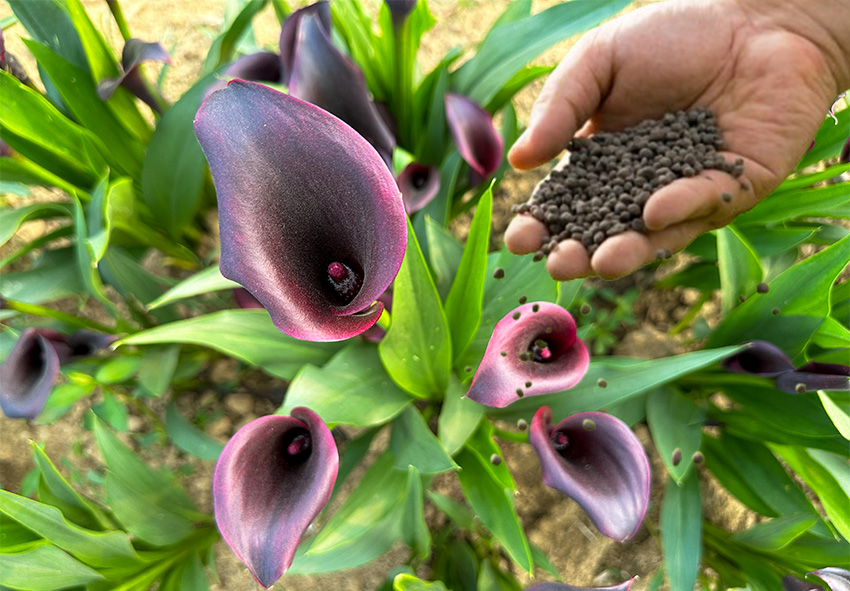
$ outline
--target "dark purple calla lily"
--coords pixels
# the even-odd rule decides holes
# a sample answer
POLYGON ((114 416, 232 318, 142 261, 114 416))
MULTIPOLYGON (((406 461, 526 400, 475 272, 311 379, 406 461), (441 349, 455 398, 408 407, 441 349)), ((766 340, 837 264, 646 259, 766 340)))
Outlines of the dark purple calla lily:
POLYGON ((138 39, 132 38, 125 43, 122 53, 122 63, 123 71, 122 75, 116 78, 108 78, 101 80, 97 88, 98 95, 103 101, 111 98, 119 86, 123 86, 151 107, 154 111, 161 112, 161 100, 154 96, 144 82, 137 68, 145 61, 153 61, 171 64, 171 58, 168 52, 159 43, 142 41, 138 39))
MULTIPOLYGON (((375 343, 379 343, 386 335, 386 330, 377 324, 371 327, 360 335, 367 341, 375 343)), ((383 304, 388 313, 392 311, 393 292, 391 288, 388 288, 378 299, 377 301, 383 304)))
POLYGON ((406 166, 404 170, 397 176, 397 182, 402 194, 406 211, 409 215, 419 210, 432 201, 439 191, 440 183, 440 174, 438 168, 414 162, 406 166))
POLYGON ((616 540, 625 541, 635 534, 643 521, 649 501, 650 479, 649 463, 645 452, 637 438, 625 423, 613 416, 598 412, 579 413, 566 418, 552 428, 551 424, 551 410, 544 405, 535 414, 529 432, 529 440, 540 459, 544 483, 575 500, 586 512, 601 533, 616 540))
POLYGON ((342 119, 374 146, 390 169, 395 141, 371 100, 364 76, 359 67, 334 46, 318 15, 308 13, 300 21, 297 33, 293 63, 289 83, 289 92, 292 96, 311 103, 342 119))
POLYGON ((477 176, 477 181, 470 184, 478 184, 494 173, 501 163, 504 149, 503 140, 493 125, 491 115, 473 100, 461 95, 449 93, 445 95, 445 100, 447 123, 459 152, 477 176))
POLYGON ((417 4, 417 0, 384 0, 390 12, 394 28, 397 28, 404 24, 404 23, 417 4))
POLYGON ((323 30, 329 35, 331 32, 332 20, 329 1, 315 3, 292 12, 285 20, 282 25, 279 41, 280 59, 283 73, 282 82, 288 86, 293 67, 298 30, 302 19, 308 15, 316 15, 323 30))
POLYGON ((615 586, 603 587, 579 587, 560 583, 548 582, 538 583, 527 588, 523 591, 629 591, 636 578, 634 578, 615 586))
POLYGON ((70 350, 65 342, 65 336, 53 330, 30 328, 23 331, 8 356, 0 366, 0 407, 6 417, 34 419, 40 414, 58 376, 61 362, 68 358, 70 350))
POLYGON ((850 571, 841 568, 833 567, 829 567, 809 572, 808 574, 816 576, 826 583, 831 591, 850 591, 850 571))
POLYGON ((850 391, 850 367, 838 364, 810 362, 797 369, 783 373, 776 377, 774 384, 780 390, 787 393, 800 393, 805 391, 812 392, 819 390, 838 391, 850 391))
POLYGON ((218 195, 221 240, 221 271, 224 276, 243 285, 268 311, 278 329, 296 338, 318 341, 342 340, 361 333, 376 322, 384 307, 375 301, 394 280, 403 259, 406 242, 406 219, 397 184, 374 148, 346 124, 317 107, 261 85, 233 80, 225 89, 213 93, 202 106, 195 119, 195 131, 210 165, 218 195))
POLYGON ((73 361, 95 355, 99 351, 106 348, 117 339, 116 335, 107 334, 100 332, 88 330, 78 330, 70 335, 67 339, 66 343, 69 350, 67 361, 73 361))
POLYGON ((792 575, 787 575, 782 578, 782 591, 823 591, 822 587, 816 584, 802 580, 792 575))
POLYGON ((583 342, 577 337, 575 321, 569 313, 558 305, 546 302, 532 302, 518 307, 497 323, 480 364, 473 378, 467 397, 489 407, 503 408, 521 397, 553 393, 573 387, 583 378, 589 366, 589 354, 583 342))
POLYGON ((765 377, 774 377, 784 372, 794 370, 794 365, 784 352, 773 344, 763 341, 753 341, 748 344, 748 348, 743 351, 724 360, 722 364, 725 369, 737 373, 745 373, 765 377))
POLYGON ((840 154, 840 163, 850 163, 850 138, 849 136, 843 147, 840 154))
POLYGON ((309 409, 299 407, 293 410, 291 417, 275 415, 262 417, 247 424, 230 439, 218 460, 213 478, 213 495, 216 521, 223 538, 260 584, 267 588, 283 575, 292 562, 298 543, 312 521, 329 501, 338 472, 339 456, 331 432, 319 416, 309 409))

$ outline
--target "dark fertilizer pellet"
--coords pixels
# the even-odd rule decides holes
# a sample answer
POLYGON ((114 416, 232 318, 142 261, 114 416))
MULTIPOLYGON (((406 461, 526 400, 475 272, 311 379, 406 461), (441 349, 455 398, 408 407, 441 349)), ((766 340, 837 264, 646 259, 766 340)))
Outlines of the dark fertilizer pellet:
MULTIPOLYGON (((534 255, 534 260, 540 260, 550 254, 558 242, 571 238, 580 241, 591 255, 608 238, 630 230, 640 232, 645 230, 642 218, 644 206, 652 193, 679 178, 691 177, 707 169, 717 169, 738 178, 743 174, 744 164, 742 158, 728 163, 718 152, 724 148, 722 135, 711 110, 703 108, 667 114, 659 120, 645 120, 634 127, 619 131, 598 133, 588 138, 575 138, 568 144, 569 160, 567 166, 554 170, 536 189, 529 202, 513 207, 514 213, 528 213, 547 226, 550 237, 534 255)), ((723 201, 731 201, 731 195, 723 193, 723 201)))
POLYGON ((767 283, 762 282, 757 285, 757 292, 761 294, 764 294, 769 292, 769 287, 767 283))

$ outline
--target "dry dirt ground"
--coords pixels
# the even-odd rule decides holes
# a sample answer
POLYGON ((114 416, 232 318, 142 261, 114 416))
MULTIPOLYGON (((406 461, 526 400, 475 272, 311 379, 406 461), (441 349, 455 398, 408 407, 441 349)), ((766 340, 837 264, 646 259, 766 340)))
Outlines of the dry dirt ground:
MULTIPOLYGON (((600 535, 575 503, 541 484, 539 466, 529 446, 505 443, 506 459, 518 482, 517 508, 530 540, 544 550, 567 583, 584 586, 611 585, 636 574, 642 577, 634 589, 644 591, 649 576, 661 565, 656 524, 664 469, 657 460, 653 463, 655 493, 646 524, 634 540, 622 545, 600 535)), ((164 87, 166 97, 173 102, 198 76, 211 39, 210 32, 222 24, 224 0, 123 0, 125 14, 134 36, 149 41, 158 41, 171 51, 173 64, 164 87)), ((88 405, 81 402, 70 414, 48 427, 0 418, 0 485, 15 491, 31 467, 29 441, 44 442, 49 455, 57 461, 69 457, 82 473, 99 465, 91 434, 80 427, 88 405)), ((507 0, 432 0, 430 6, 439 23, 422 43, 421 60, 427 72, 449 48, 458 45, 467 47, 479 40, 507 4, 507 0)), ((673 353, 679 345, 664 335, 664 324, 682 303, 680 293, 643 297, 638 305, 639 328, 625 336, 616 353, 644 356, 664 356, 673 353)), ((294 591, 333 589, 341 591, 374 590, 389 570, 407 558, 407 551, 399 544, 378 560, 361 568, 323 577, 287 576, 274 587, 294 591)), ((224 442, 243 423, 276 408, 269 400, 255 398, 244 388, 226 396, 212 390, 188 397, 194 405, 223 409, 221 417, 209 426, 210 432, 224 442)), ((147 461, 176 470, 189 464, 194 472, 183 481, 202 509, 211 509, 211 463, 194 460, 176 450, 156 447, 144 451, 147 461)), ((502 232, 510 216, 509 205, 524 201, 544 173, 510 174, 499 190, 495 214, 497 232, 502 232)), ((708 516, 734 530, 748 526, 754 519, 733 499, 717 494, 708 478, 703 479, 708 516)), ((219 582, 212 588, 224 591, 251 590, 257 588, 249 574, 223 543, 218 546, 219 582)), ((120 37, 101 0, 83 0, 96 25, 106 32, 115 47, 120 47, 120 37)), ((256 22, 256 37, 259 45, 276 46, 279 29, 270 8, 256 22)), ((516 98, 521 120, 527 120, 529 109, 542 84, 537 82, 516 98)), ((18 37, 22 30, 17 26, 7 32, 7 49, 33 68, 18 37)), ((574 41, 567 41, 545 53, 537 63, 555 64, 574 41)), ((143 434, 151 429, 150 420, 142 416, 131 416, 130 431, 143 434)), ((232 377, 233 363, 224 360, 211 369, 214 378, 232 377)), ((651 441, 645 429, 639 427, 637 433, 652 455, 651 441)), ((534 1, 535 13, 553 3, 534 1)), ((446 483, 447 490, 460 497, 456 484, 446 483)), ((8 6, 0 6, 0 17, 8 15, 8 6)), ((544 572, 535 581, 550 579, 544 572)))

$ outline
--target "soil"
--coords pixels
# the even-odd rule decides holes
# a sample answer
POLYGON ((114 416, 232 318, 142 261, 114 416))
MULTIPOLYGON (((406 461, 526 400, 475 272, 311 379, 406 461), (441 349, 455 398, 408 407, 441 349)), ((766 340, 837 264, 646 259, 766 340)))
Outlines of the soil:
MULTIPOLYGON (((634 540, 621 544, 599 535, 582 510, 574 502, 541 484, 539 465, 530 446, 504 442, 505 458, 517 481, 516 507, 530 540, 547 554, 566 582, 574 585, 599 586, 614 584, 636 574, 642 578, 632 589, 642 591, 661 561, 656 528, 664 471, 645 428, 639 426, 636 432, 651 456, 654 479, 650 515, 634 540)), ((199 76, 211 39, 209 32, 223 24, 223 0, 122 0, 124 11, 134 36, 149 41, 160 41, 171 53, 173 62, 163 87, 166 99, 173 101, 199 76)), ((85 413, 100 399, 98 394, 77 404, 71 412, 48 426, 0 417, 0 486, 17 492, 32 465, 29 441, 44 443, 47 454, 69 475, 68 459, 81 476, 101 466, 91 432, 82 428, 85 413)), ((285 385, 255 373, 233 390, 196 391, 180 398, 178 405, 185 414, 206 414, 211 418, 206 431, 223 442, 247 421, 275 410, 285 385)), ((432 0, 430 6, 439 23, 424 39, 420 55, 424 70, 428 71, 450 47, 477 42, 507 5, 509 0, 432 0)), ((624 337, 614 353, 656 358, 685 350, 688 342, 681 336, 675 339, 666 334, 690 299, 686 292, 644 291, 636 306, 637 326, 624 337)), ((153 431, 152 418, 132 409, 129 423, 130 439, 148 463, 184 475, 182 481, 203 511, 210 511, 212 463, 191 458, 171 446, 137 446, 140 437, 153 431)), ((373 590, 381 583, 389 570, 407 559, 407 550, 399 543, 381 558, 360 568, 320 577, 286 576, 273 588, 294 591, 337 589, 343 591, 373 590)), ((537 171, 520 174, 510 172, 500 185, 495 199, 494 240, 497 245, 511 215, 510 206, 524 202, 545 173, 537 171)), ((755 518, 733 498, 719 493, 709 477, 703 479, 707 516, 720 525, 736 530, 751 524, 755 518)), ((258 588, 245 568, 222 542, 217 548, 218 581, 211 587, 218 591, 245 591, 258 588)), ((113 47, 121 47, 121 38, 102 0, 82 0, 97 27, 106 32, 113 47)), ((258 46, 276 47, 278 27, 270 8, 258 18, 255 33, 258 46)), ((225 384, 235 380, 239 366, 234 360, 221 360, 208 369, 214 383, 225 384)), ((6 32, 7 50, 17 56, 30 73, 36 70, 19 38, 20 26, 6 32)), ((539 80, 520 94, 516 99, 520 120, 526 121, 533 101, 543 84, 539 80)), ((544 53, 536 63, 556 64, 574 40, 570 40, 544 53)), ((655 271, 642 271, 626 281, 626 285, 651 286, 655 271)), ((460 498, 456 477, 448 476, 440 481, 440 491, 460 498)), ((550 575, 538 571, 535 579, 519 574, 524 584, 552 579, 550 575)), ((160 399, 149 405, 155 415, 164 416, 165 401, 160 399)), ((462 238, 468 229, 462 220, 453 227, 462 238)), ((534 1, 535 13, 555 3, 534 1)), ((148 75, 157 76, 161 66, 147 66, 148 75)), ((10 13, 5 3, 0 9, 0 19, 10 13)), ((372 0, 366 4, 370 15, 378 2, 372 0)), ((36 224, 27 229, 34 233, 45 228, 36 224)))

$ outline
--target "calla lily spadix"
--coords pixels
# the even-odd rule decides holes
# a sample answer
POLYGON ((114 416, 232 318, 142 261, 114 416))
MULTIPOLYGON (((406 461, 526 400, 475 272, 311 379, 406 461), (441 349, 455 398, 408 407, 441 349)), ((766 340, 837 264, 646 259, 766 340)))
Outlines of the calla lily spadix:
POLYGON ((434 199, 440 188, 440 175, 438 167, 412 162, 404 168, 397 178, 397 182, 402 194, 406 211, 409 215, 421 209, 434 199))
POLYGON ((564 419, 554 426, 550 424, 552 419, 549 407, 543 406, 535 413, 529 432, 529 440, 541 460, 543 483, 574 499, 585 511, 602 534, 619 541, 624 541, 635 535, 643 520, 648 506, 651 481, 649 463, 644 449, 630 428, 618 418, 599 412, 578 413, 564 419))
POLYGON ((372 146, 345 123, 317 107, 258 84, 237 80, 209 96, 195 118, 195 132, 210 165, 218 196, 221 242, 220 268, 224 276, 241 284, 268 310, 277 329, 296 338, 317 341, 343 340, 361 333, 374 324, 382 313, 383 305, 375 302, 392 282, 400 267, 406 244, 406 219, 400 192, 390 171, 372 146))
POLYGON ((339 456, 331 432, 318 415, 308 408, 294 408, 290 416, 270 415, 259 418, 242 427, 229 441, 218 459, 213 479, 213 497, 216 522, 223 538, 260 584, 267 588, 284 574, 292 562, 298 543, 310 524, 329 501, 338 474, 339 456))
POLYGON ((585 587, 579 587, 560 583, 548 582, 538 583, 527 588, 523 591, 629 591, 636 577, 630 580, 615 586, 603 587, 595 587, 591 588, 585 587))
POLYGON ((445 95, 445 102, 447 123, 459 153, 472 169, 475 178, 469 183, 474 186, 482 182, 497 170, 502 161, 504 146, 503 140, 493 125, 491 115, 473 100, 461 95, 449 93, 445 95))
POLYGON ((497 323, 480 364, 472 380, 467 397, 487 406, 502 408, 522 397, 558 392, 575 386, 585 374, 589 365, 589 355, 587 349, 576 333, 576 324, 572 316, 560 306, 547 302, 532 302, 519 306, 497 323))

